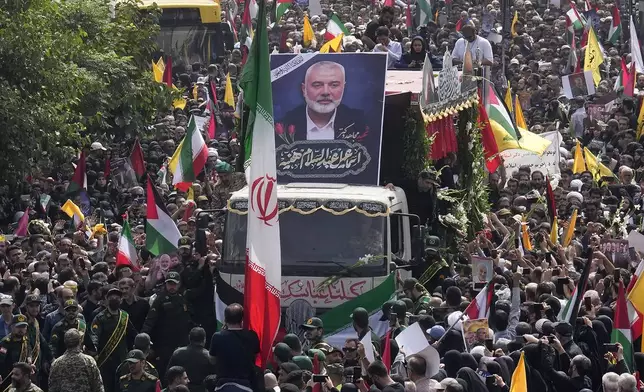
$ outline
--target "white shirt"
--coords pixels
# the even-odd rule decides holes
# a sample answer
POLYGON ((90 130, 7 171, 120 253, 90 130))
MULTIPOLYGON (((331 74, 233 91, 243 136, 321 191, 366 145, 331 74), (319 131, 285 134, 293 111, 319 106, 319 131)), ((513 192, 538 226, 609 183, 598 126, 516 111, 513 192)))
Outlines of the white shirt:
POLYGON ((318 127, 311 119, 308 112, 308 107, 306 111, 307 129, 307 140, 334 140, 335 136, 334 127, 334 123, 337 111, 337 109, 334 111, 328 123, 322 127, 318 127))
MULTIPOLYGON (((470 42, 470 51, 472 58, 473 62, 480 61, 484 59, 488 60, 493 63, 493 54, 490 42, 488 40, 477 35, 476 39, 472 42, 470 42), (477 60, 477 51, 479 57, 477 60)), ((459 38, 456 43, 452 53, 452 57, 461 61, 463 61, 467 42, 464 38, 459 38)))
MULTIPOLYGON (((393 68, 395 63, 399 61, 402 55, 402 47, 400 43, 396 41, 390 40, 388 44, 385 48, 387 49, 387 68, 393 68)), ((374 48, 373 52, 379 52, 379 49, 374 48)))

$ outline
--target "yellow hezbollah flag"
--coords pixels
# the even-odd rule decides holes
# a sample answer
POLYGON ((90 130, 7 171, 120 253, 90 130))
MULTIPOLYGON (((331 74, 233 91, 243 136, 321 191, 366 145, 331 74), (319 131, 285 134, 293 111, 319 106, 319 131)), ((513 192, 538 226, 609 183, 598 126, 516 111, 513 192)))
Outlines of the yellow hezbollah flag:
POLYGON ((67 214, 71 218, 73 218, 75 227, 78 228, 81 226, 85 219, 85 218, 79 207, 75 203, 68 199, 65 203, 60 209, 67 214))
POLYGON ((324 44, 320 49, 319 53, 331 53, 333 52, 338 53, 342 52, 342 45, 344 33, 339 33, 336 37, 329 41, 324 44))
POLYGON ((600 70, 599 69, 600 65, 604 62, 603 52, 599 44, 595 33, 592 27, 589 27, 588 38, 588 43, 586 47, 584 66, 584 71, 592 70, 594 82, 596 86, 597 86, 601 80, 600 70))
POLYGON ((165 70, 165 64, 163 58, 164 57, 160 57, 157 63, 156 62, 157 67, 161 70, 162 74, 165 70))
MULTIPOLYGON (((637 141, 638 141, 640 137, 644 132, 644 100, 641 105, 637 121, 637 141)), ((644 343, 644 338, 643 341, 644 343)))
POLYGON ((490 120, 490 123, 499 151, 504 151, 510 149, 521 149, 533 152, 539 155, 542 155, 551 143, 550 141, 525 129, 518 129, 522 139, 518 140, 511 136, 498 122, 490 120))
POLYGON ((521 356, 512 376, 510 392, 527 392, 527 377, 525 361, 524 355, 525 356, 524 352, 521 352, 521 356))
POLYGON ((158 63, 156 63, 152 62, 152 68, 155 82, 160 83, 162 82, 163 75, 163 71, 158 65, 158 63))
POLYGON ((511 92, 511 86, 509 81, 508 80, 506 93, 504 99, 506 105, 509 111, 512 112, 513 110, 513 102, 511 92))
POLYGON ((583 172, 586 171, 586 167, 583 156, 581 144, 580 143, 577 139, 576 144, 574 156, 573 169, 572 167, 573 174, 578 174, 583 172))
POLYGON ((229 106, 232 108, 235 108, 234 96, 230 74, 228 73, 226 77, 226 81, 224 97, 224 102, 229 106))
POLYGON ((522 109, 518 96, 515 96, 515 120, 517 127, 527 129, 527 125, 523 114, 522 109))
POLYGON ((639 313, 644 313, 644 282, 641 281, 644 279, 644 274, 640 274, 631 290, 628 294, 628 299, 639 313))
POLYGON ((596 156, 593 155, 588 148, 584 147, 584 153, 587 169, 592 173, 595 180, 597 182, 603 177, 614 177, 613 172, 603 164, 597 160, 596 156))
POLYGON ((528 227, 526 221, 525 223, 525 219, 521 224, 522 240, 522 244, 525 252, 526 251, 532 251, 533 249, 528 231, 528 227))
POLYGON ((194 201, 195 199, 194 194, 194 190, 192 186, 188 189, 187 198, 185 199, 194 201))
POLYGON ((563 246, 565 247, 569 246, 570 243, 574 234, 574 229, 575 231, 577 217, 578 213, 578 209, 575 209, 571 217, 564 237, 563 246))
POLYGON ((307 14, 304 16, 303 29, 303 41, 304 47, 309 47, 311 44, 313 40, 314 36, 314 32, 311 25, 307 14))
POLYGON ((550 240, 553 244, 557 244, 559 242, 558 239, 558 219, 555 215, 554 221, 553 219, 552 226, 550 236, 550 240))
POLYGON ((511 33, 512 37, 516 37, 518 35, 516 31, 516 24, 518 21, 518 11, 515 11, 515 12, 511 25, 511 33))

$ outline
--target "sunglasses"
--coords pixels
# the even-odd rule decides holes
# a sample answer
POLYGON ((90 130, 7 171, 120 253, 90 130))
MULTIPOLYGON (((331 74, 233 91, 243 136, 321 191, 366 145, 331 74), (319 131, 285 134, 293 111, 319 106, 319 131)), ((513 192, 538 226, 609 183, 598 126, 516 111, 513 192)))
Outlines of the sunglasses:
POLYGON ((342 350, 345 352, 353 352, 357 350, 357 348, 352 348, 344 347, 342 350))

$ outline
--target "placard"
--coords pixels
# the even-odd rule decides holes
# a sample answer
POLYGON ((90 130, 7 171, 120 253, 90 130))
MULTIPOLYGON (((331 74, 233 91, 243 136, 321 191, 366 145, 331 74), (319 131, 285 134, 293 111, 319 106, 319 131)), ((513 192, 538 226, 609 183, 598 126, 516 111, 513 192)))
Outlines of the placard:
POLYGON ((493 259, 485 257, 472 256, 472 282, 475 286, 478 285, 484 285, 492 280, 494 276, 494 269, 493 259))
POLYGON ((473 320, 463 320, 463 336, 466 347, 469 352, 473 347, 485 344, 485 339, 491 339, 492 337, 489 333, 489 327, 487 319, 475 319, 473 320))
POLYGON ((503 160, 507 178, 512 178, 512 174, 517 171, 522 166, 528 166, 532 171, 539 171, 545 175, 560 174, 559 162, 560 158, 560 150, 559 148, 562 138, 561 134, 557 131, 547 132, 538 135, 552 142, 541 156, 532 152, 520 149, 511 149, 499 152, 503 160))
POLYGON ((595 94, 595 88, 592 71, 587 71, 583 72, 562 76, 562 84, 565 96, 570 99, 577 97, 583 97, 595 94))
POLYGON ((380 152, 382 133, 387 55, 375 53, 353 53, 331 54, 307 53, 303 54, 276 54, 271 56, 271 73, 272 79, 278 183, 301 182, 348 183, 354 184, 379 185, 380 152))

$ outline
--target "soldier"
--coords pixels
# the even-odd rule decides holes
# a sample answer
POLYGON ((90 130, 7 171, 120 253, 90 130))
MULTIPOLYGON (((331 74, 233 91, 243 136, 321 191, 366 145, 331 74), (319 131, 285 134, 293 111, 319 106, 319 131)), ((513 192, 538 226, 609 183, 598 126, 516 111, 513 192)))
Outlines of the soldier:
POLYGON ((379 353, 381 352, 380 341, 379 337, 374 332, 369 325, 369 313, 365 308, 359 307, 354 309, 351 315, 351 319, 353 320, 353 326, 358 335, 358 339, 361 340, 365 337, 367 333, 371 333, 371 338, 375 351, 379 353))
POLYGON ((116 381, 115 377, 117 368, 126 357, 127 353, 127 347, 126 338, 128 333, 137 334, 130 321, 127 312, 120 310, 120 306, 122 293, 119 289, 112 287, 107 293, 107 308, 99 313, 95 318, 92 324, 90 334, 92 342, 98 353, 96 360, 97 364, 101 370, 101 373, 106 392, 113 391, 116 385, 116 381))
POLYGON ((32 371, 32 367, 30 363, 20 362, 13 364, 12 368, 11 377, 11 386, 8 390, 8 392, 44 392, 40 388, 31 382, 32 371))
POLYGON ((0 385, 0 390, 4 391, 10 379, 9 376, 13 369, 13 364, 17 362, 32 362, 31 354, 33 349, 29 343, 27 335, 27 329, 28 325, 26 316, 21 314, 13 316, 11 327, 11 333, 5 337, 0 342, 0 375, 3 381, 0 385))
POLYGON ((129 374, 120 377, 117 390, 119 392, 155 392, 161 390, 160 383, 158 378, 144 371, 145 356, 143 352, 135 349, 130 351, 127 355, 126 361, 129 362, 129 374))
POLYGON ((303 346, 303 351, 305 352, 310 349, 315 348, 315 346, 319 344, 324 342, 323 338, 324 332, 323 324, 322 320, 316 317, 309 318, 304 324, 303 323, 300 327, 305 330, 304 336, 306 340, 303 346))
POLYGON ((157 368, 162 377, 169 361, 175 349, 187 345, 189 333, 193 325, 190 315, 187 302, 184 296, 179 291, 181 285, 181 281, 179 273, 175 271, 169 271, 166 277, 165 284, 165 290, 157 296, 153 303, 145 321, 142 332, 149 334, 153 342, 159 342, 156 346, 156 354, 158 358, 157 368))
POLYGON ((27 334, 32 351, 31 355, 36 371, 36 379, 41 386, 47 384, 46 374, 53 358, 49 345, 47 344, 40 327, 40 323, 38 319, 41 307, 41 302, 39 296, 35 294, 31 294, 26 297, 25 304, 26 315, 28 324, 27 330, 27 334))
MULTIPOLYGON (((158 378, 159 376, 157 369, 146 359, 149 358, 151 346, 151 341, 149 335, 145 333, 139 333, 134 339, 133 349, 137 349, 142 351, 146 358, 144 365, 144 371, 153 375, 158 378)), ((129 373, 129 362, 125 361, 117 368, 117 377, 119 378, 129 373)))
MULTIPOLYGON (((406 304, 402 301, 391 300, 384 303, 382 307, 383 315, 380 319, 380 321, 389 321, 389 327, 391 328, 392 332, 391 338, 394 338, 404 330, 407 324, 407 320, 406 317, 407 313, 407 309, 406 304)), ((384 343, 384 337, 382 341, 384 343)))
POLYGON ((63 339, 66 349, 65 353, 53 362, 49 379, 49 392, 63 392, 67 391, 82 392, 104 392, 104 388, 102 382, 99 369, 93 357, 82 353, 82 337, 80 332, 73 328, 66 331, 63 339))
POLYGON ((416 315, 423 313, 431 313, 431 308, 430 303, 431 299, 429 294, 423 286, 419 283, 417 279, 413 278, 407 278, 403 283, 403 290, 406 296, 410 298, 414 301, 414 306, 413 313, 416 315))
MULTIPOLYGON (((54 358, 57 358, 63 354, 65 350, 64 337, 66 331, 72 328, 77 329, 81 334, 86 346, 91 347, 92 343, 90 338, 86 333, 86 326, 85 321, 80 319, 79 314, 79 306, 77 300, 67 300, 64 305, 64 310, 65 314, 63 320, 60 321, 53 327, 49 346, 54 358)), ((94 351, 92 348, 88 351, 94 351)))

